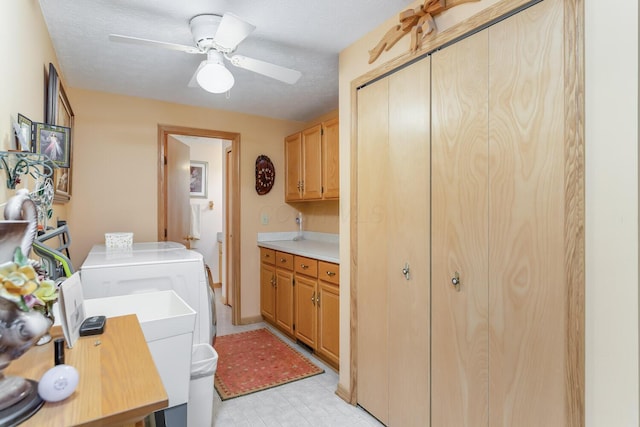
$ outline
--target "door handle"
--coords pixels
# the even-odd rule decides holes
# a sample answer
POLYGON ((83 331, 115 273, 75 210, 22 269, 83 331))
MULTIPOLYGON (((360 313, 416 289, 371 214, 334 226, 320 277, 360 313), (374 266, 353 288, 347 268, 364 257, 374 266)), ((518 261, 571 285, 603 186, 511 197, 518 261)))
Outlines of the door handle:
POLYGON ((315 298, 316 293, 314 292, 311 298, 311 301, 314 306, 316 305, 316 296, 315 298))
POLYGON ((410 269, 409 264, 410 263, 406 262, 404 268, 401 269, 402 273, 405 277, 406 280, 410 280, 410 269))
POLYGON ((456 271, 454 274, 454 275, 451 280, 452 285, 453 285, 456 290, 456 291, 460 292, 461 281, 460 280, 459 273, 456 271))

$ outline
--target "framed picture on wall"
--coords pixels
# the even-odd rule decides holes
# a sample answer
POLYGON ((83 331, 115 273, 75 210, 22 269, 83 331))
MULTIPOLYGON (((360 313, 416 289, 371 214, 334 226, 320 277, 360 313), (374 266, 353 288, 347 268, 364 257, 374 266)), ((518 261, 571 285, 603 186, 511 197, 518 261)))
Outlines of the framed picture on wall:
MULTIPOLYGON (((68 149, 65 155, 65 161, 63 164, 54 161, 60 169, 56 169, 52 178, 54 185, 54 202, 59 203, 65 203, 69 201, 71 196, 71 189, 73 166, 73 153, 71 149, 74 138, 74 114, 68 99, 67 95, 54 65, 50 62, 49 66, 47 82, 46 113, 46 123, 54 126, 68 128, 68 149)), ((37 128, 34 138, 34 151, 39 153, 37 128)))
POLYGON ((190 197, 195 198, 207 198, 208 162, 198 161, 190 161, 190 197))
POLYGON ((57 167, 64 168, 69 168, 70 164, 70 155, 71 151, 70 138, 70 128, 61 126, 56 126, 43 123, 35 123, 35 138, 36 152, 47 156, 57 167))

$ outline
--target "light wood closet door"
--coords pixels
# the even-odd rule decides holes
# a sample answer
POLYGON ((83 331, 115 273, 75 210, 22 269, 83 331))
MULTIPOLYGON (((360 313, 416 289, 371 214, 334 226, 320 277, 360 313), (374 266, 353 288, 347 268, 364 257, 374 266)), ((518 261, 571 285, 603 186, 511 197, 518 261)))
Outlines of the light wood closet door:
POLYGON ((565 324, 567 284, 565 280, 564 217, 565 186, 564 181, 564 113, 563 2, 544 1, 490 28, 489 82, 490 130, 490 256, 489 260, 490 306, 490 426, 520 425, 551 426, 567 425, 567 394, 565 359, 567 329, 565 324))
POLYGON ((358 306, 357 389, 358 403, 388 426, 423 426, 429 423, 429 383, 430 247, 429 243, 430 221, 429 201, 430 153, 430 59, 426 58, 362 89, 358 92, 358 193, 357 200, 358 238, 358 306))
POLYGON ((426 426, 429 422, 429 359, 430 273, 430 186, 430 58, 426 58, 389 76, 389 149, 388 153, 389 191, 386 202, 388 230, 388 294, 389 400, 389 426, 426 426), (406 264, 409 270, 407 278, 402 271, 406 264))
POLYGON ((488 235, 488 94, 488 36, 485 30, 433 54, 432 59, 432 305, 432 426, 486 426, 488 419, 488 235), (457 273, 461 284, 458 290, 451 282, 457 273))
POLYGON ((389 383, 388 378, 389 350, 387 344, 388 331, 387 298, 388 257, 389 251, 388 243, 389 235, 387 220, 387 208, 390 194, 388 159, 389 155, 388 138, 388 79, 382 79, 359 90, 357 101, 358 120, 357 181, 357 267, 357 397, 358 403, 384 423, 388 424, 388 413, 389 383))

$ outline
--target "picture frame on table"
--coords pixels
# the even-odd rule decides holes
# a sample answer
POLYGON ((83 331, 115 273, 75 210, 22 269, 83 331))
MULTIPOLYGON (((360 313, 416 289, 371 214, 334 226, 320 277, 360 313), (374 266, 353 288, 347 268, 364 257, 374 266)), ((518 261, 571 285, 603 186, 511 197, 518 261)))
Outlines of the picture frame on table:
POLYGON ((195 198, 207 198, 207 194, 208 188, 207 189, 208 173, 208 163, 201 161, 190 161, 190 197, 195 198))
POLYGON ((70 137, 71 129, 67 127, 52 125, 44 123, 35 123, 35 152, 39 154, 45 154, 58 168, 70 168, 71 144, 70 137))

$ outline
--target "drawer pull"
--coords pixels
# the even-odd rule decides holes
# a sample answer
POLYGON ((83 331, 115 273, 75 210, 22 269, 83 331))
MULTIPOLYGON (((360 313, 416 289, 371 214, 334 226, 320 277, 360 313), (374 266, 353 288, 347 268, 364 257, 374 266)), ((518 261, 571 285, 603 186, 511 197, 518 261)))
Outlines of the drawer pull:
POLYGON ((286 263, 286 258, 281 258, 280 261, 282 263, 286 263))
POLYGON ((305 265, 304 263, 301 263, 301 268, 304 269, 308 269, 309 267, 309 265, 305 265))
POLYGON ((336 273, 331 271, 327 271, 326 274, 331 277, 336 275, 336 273))
POLYGON ((265 254, 265 258, 270 258, 270 254, 266 253, 268 254, 265 254))
POLYGON ((311 301, 314 306, 316 305, 316 293, 314 292, 311 298, 311 301))

